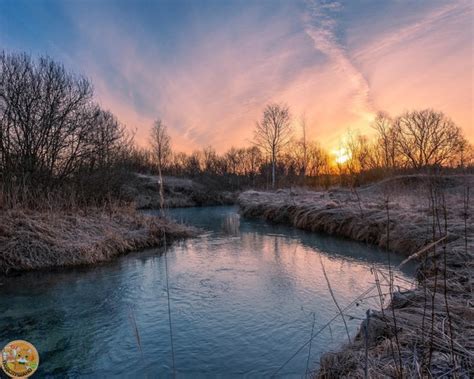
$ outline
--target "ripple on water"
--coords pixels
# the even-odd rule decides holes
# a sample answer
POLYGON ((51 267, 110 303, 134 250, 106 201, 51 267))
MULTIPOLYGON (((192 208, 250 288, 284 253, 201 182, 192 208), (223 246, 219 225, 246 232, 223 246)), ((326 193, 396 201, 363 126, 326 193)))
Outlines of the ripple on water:
MULTIPOLYGON (((354 242, 239 218, 234 207, 210 207, 170 210, 171 215, 209 231, 201 237, 171 245, 167 252, 175 350, 178 373, 193 376, 268 376, 297 349, 308 340, 314 322, 314 331, 322 327, 336 312, 321 268, 320 257, 324 263, 332 288, 342 308, 373 283, 371 266, 386 272, 386 253, 354 242)), ((93 377, 128 376, 162 376, 171 374, 171 355, 164 259, 163 250, 151 250, 129 255, 109 264, 60 272, 29 273, 10 278, 0 288, 0 341, 22 338, 34 342, 41 356, 38 376, 89 376, 93 377)), ((341 322, 337 321, 317 337, 312 344, 311 362, 315 362, 321 354, 344 343, 346 336, 341 322)), ((308 351, 304 349, 283 370, 281 374, 300 377, 305 372, 308 351)), ((352 334, 356 331, 367 308, 375 307, 374 299, 368 299, 349 311, 355 318, 347 321, 352 334)), ((402 286, 412 275, 412 271, 396 272, 402 286)), ((393 264, 402 260, 392 255, 393 264)))

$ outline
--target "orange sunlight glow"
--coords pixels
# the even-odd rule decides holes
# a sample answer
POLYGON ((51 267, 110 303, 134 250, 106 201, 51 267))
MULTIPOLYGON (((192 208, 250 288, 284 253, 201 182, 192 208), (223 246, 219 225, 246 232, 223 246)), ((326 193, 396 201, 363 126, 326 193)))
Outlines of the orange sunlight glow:
MULTIPOLYGON (((443 4, 427 2, 414 14, 408 7, 394 1, 390 8, 396 8, 396 23, 374 23, 368 26, 355 17, 350 23, 340 22, 339 18, 362 6, 349 2, 333 9, 323 2, 314 0, 314 6, 296 6, 284 1, 272 20, 261 25, 257 8, 248 7, 241 15, 224 19, 212 27, 197 27, 199 18, 177 34, 177 45, 168 50, 156 42, 155 33, 159 32, 151 22, 139 30, 125 28, 106 12, 97 17, 104 20, 99 26, 86 8, 76 4, 70 15, 79 31, 82 51, 73 51, 67 57, 78 62, 79 70, 92 79, 98 100, 104 108, 109 109, 135 133, 135 140, 140 147, 148 147, 150 126, 159 117, 168 127, 174 150, 188 153, 212 144, 220 154, 231 148, 248 146, 253 137, 255 122, 261 118, 264 107, 270 102, 287 103, 295 120, 304 113, 308 122, 307 137, 320 143, 332 151, 339 148, 338 142, 348 126, 364 135, 374 133, 370 125, 377 111, 384 110, 394 117, 406 111, 429 108, 443 112, 464 130, 469 141, 474 139, 473 116, 472 32, 472 6, 469 0, 454 0, 443 4), (149 64, 160 60, 162 56, 171 58, 161 65, 149 64), (193 26, 200 31, 189 40, 193 26), (216 25, 222 26, 222 33, 213 32, 216 25), (349 38, 341 39, 338 34, 345 32, 349 38), (145 53, 138 41, 149 47, 145 53)), ((331 164, 346 164, 350 156, 339 149, 331 159, 331 164)))
POLYGON ((335 158, 335 162, 338 164, 343 164, 347 162, 350 158, 350 153, 346 148, 342 147, 341 148, 333 150, 332 152, 335 158))

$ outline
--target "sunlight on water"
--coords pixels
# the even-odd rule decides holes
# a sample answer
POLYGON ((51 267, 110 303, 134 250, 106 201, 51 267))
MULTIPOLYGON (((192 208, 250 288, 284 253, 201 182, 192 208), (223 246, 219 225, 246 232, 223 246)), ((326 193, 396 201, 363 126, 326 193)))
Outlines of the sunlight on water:
MULTIPOLYGON (((309 338, 314 318, 316 332, 337 312, 321 268, 320 256, 337 300, 342 308, 374 283, 371 267, 387 272, 387 253, 362 244, 255 221, 241 219, 234 207, 209 207, 171 210, 171 217, 208 230, 203 236, 174 244, 167 250, 177 371, 180 376, 269 376, 309 338)), ((113 376, 137 377, 171 375, 171 362, 163 255, 156 249, 124 257, 114 262, 95 267, 55 272, 31 273, 5 279, 0 287, 0 342, 16 339, 27 339, 36 346, 40 355, 39 375, 108 377, 113 376), (137 342, 135 325, 139 333, 141 350, 137 342)), ((321 353, 336 348, 347 339, 342 321, 337 320, 313 341, 309 367, 315 369, 321 353)), ((356 332, 366 309, 379 307, 375 289, 368 297, 348 311, 348 325, 352 334, 356 332)), ((309 349, 303 349, 280 373, 285 376, 301 377, 306 369, 309 349)), ((397 284, 405 288, 412 279, 413 266, 402 272, 396 271, 397 284)), ((403 259, 392 255, 392 264, 397 265, 403 259)))

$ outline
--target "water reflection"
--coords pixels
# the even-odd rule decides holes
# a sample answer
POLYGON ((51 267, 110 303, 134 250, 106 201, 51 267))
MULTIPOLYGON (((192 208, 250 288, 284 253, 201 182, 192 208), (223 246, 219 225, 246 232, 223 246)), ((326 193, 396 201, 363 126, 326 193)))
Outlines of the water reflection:
POLYGON ((223 233, 227 235, 236 236, 240 235, 240 215, 237 213, 230 213, 223 218, 221 229, 223 233))
MULTIPOLYGON (((233 207, 210 207, 194 209, 178 209, 170 212, 171 216, 208 230, 202 237, 176 243, 167 252, 178 375, 187 376, 268 376, 300 346, 308 339, 314 321, 316 330, 327 322, 337 311, 329 294, 319 260, 321 256, 335 295, 342 308, 373 283, 372 266, 386 272, 386 253, 361 244, 266 223, 241 219, 233 207)), ((42 360, 37 375, 106 377, 117 376, 168 376, 171 372, 171 365, 163 251, 150 250, 124 257, 114 262, 87 269, 24 274, 4 280, 0 290, 0 344, 16 338, 28 339, 37 346, 42 360), (139 334, 143 355, 139 349, 135 329, 139 334)), ((322 352, 338 347, 345 338, 344 328, 339 320, 314 340, 310 360, 314 363, 322 352)), ((282 371, 282 375, 301 377, 306 368, 308 351, 304 350, 282 371)), ((374 298, 368 298, 349 313, 356 317, 363 317, 366 308, 378 306, 374 298)), ((347 321, 352 333, 358 328, 360 321, 354 318, 347 321)), ((410 270, 396 274, 410 280, 410 270)))

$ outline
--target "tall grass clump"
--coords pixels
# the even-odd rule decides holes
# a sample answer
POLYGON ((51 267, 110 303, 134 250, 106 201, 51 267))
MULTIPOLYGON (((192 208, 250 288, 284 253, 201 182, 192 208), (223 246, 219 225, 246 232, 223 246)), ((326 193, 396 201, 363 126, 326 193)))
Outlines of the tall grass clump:
POLYGON ((89 264, 107 261, 119 255, 150 247, 162 246, 165 234, 168 242, 193 235, 193 230, 163 218, 147 216, 139 213, 132 207, 108 205, 100 207, 85 207, 72 210, 51 206, 42 210, 19 207, 4 209, 0 212, 0 274, 6 274, 16 271, 89 264))

